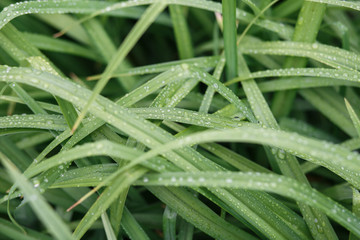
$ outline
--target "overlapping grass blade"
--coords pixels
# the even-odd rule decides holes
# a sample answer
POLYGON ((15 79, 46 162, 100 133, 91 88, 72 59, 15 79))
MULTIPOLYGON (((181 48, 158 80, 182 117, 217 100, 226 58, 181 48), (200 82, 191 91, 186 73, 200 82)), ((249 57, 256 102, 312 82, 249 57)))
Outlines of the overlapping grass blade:
POLYGON ((6 156, 1 153, 0 152, 0 156, 4 165, 8 170, 10 175, 17 185, 21 190, 27 200, 32 207, 34 211, 42 222, 48 229, 55 238, 60 239, 73 239, 70 232, 68 228, 65 224, 41 195, 28 181, 10 161, 6 156))
POLYGON ((353 213, 334 201, 328 198, 311 188, 292 179, 281 176, 268 174, 252 173, 219 173, 204 172, 200 173, 177 173, 149 174, 145 175, 141 181, 137 181, 136 184, 154 186, 201 186, 216 187, 243 188, 268 191, 283 195, 292 198, 294 198, 307 204, 315 206, 323 211, 332 218, 347 228, 357 236, 360 236, 359 228, 357 227, 360 222, 360 218, 354 215, 353 213))
MULTIPOLYGON (((91 109, 91 113, 101 118, 134 137, 150 147, 158 146, 159 142, 166 142, 170 140, 168 133, 153 127, 155 126, 132 115, 129 111, 118 106, 102 97, 98 97, 98 99, 91 109), (138 128, 142 125, 142 129, 138 128), (151 135, 156 134, 156 137, 151 135)), ((89 91, 78 86, 71 82, 62 80, 60 77, 51 75, 47 73, 42 73, 32 69, 32 73, 27 73, 28 79, 36 79, 39 81, 35 83, 26 81, 26 82, 39 88, 44 88, 54 94, 65 98, 75 103, 80 106, 84 106, 86 100, 90 93, 89 91)), ((186 148, 177 153, 170 153, 165 154, 167 158, 172 160, 175 164, 183 169, 196 171, 196 166, 206 169, 206 168, 219 169, 214 163, 199 155, 190 148, 186 148)), ((250 221, 260 229, 266 227, 265 233, 274 238, 280 234, 274 228, 275 226, 268 225, 264 220, 260 226, 257 221, 250 221)), ((81 226, 81 235, 95 220, 99 215, 88 215, 81 226)), ((16 78, 16 72, 20 68, 12 68, 8 71, 4 71, 1 79, 4 80, 11 75, 15 81, 22 81, 22 78, 16 78)), ((240 201, 229 193, 222 191, 226 196, 225 201, 230 204, 235 201, 240 201)), ((124 168, 113 176, 117 176, 123 171, 128 168, 124 168)), ((23 77, 23 71, 17 72, 23 77)), ((248 216, 250 219, 257 216, 248 216)), ((239 207, 236 211, 240 211, 239 207)), ((293 232, 288 234, 295 234, 293 232)))

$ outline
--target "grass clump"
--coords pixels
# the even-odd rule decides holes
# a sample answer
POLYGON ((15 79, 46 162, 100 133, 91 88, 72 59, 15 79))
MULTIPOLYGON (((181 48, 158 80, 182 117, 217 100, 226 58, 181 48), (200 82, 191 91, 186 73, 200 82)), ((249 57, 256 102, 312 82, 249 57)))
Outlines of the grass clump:
POLYGON ((0 4, 0 178, 0 237, 6 239, 259 239, 358 239, 360 235, 359 195, 360 181, 360 156, 356 150, 360 147, 359 97, 358 93, 360 60, 358 2, 334 0, 284 1, 134 0, 128 1, 66 0, 24 1, 2 0, 0 4))

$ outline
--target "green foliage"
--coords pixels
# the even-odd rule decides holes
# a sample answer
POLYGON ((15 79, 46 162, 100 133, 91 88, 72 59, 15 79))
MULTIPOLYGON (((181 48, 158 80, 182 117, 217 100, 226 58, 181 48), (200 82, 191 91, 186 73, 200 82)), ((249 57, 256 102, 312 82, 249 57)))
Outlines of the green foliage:
POLYGON ((360 239, 359 197, 360 181, 360 155, 356 150, 360 148, 359 91, 360 82, 359 27, 359 2, 336 0, 282 1, 146 0, 114 1, 66 0, 24 1, 2 0, 0 7, 0 239, 183 239, 360 239))

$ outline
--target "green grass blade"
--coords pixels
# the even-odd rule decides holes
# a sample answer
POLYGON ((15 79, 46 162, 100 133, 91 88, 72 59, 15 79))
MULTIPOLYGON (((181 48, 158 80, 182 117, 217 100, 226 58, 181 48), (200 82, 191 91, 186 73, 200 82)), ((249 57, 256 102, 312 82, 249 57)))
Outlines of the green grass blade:
MULTIPOLYGON (((91 113, 108 122, 139 140, 149 147, 159 146, 159 140, 163 143, 167 142, 173 139, 163 131, 159 131, 154 125, 135 117, 126 110, 101 97, 100 96, 91 109, 91 113), (156 133, 156 138, 150 135, 156 133), (139 126, 143 126, 141 130, 139 130, 139 126)), ((63 97, 75 103, 81 107, 85 105, 85 101, 90 95, 89 91, 61 78, 45 73, 40 73, 35 70, 31 73, 26 73, 30 80, 36 78, 39 82, 33 86, 43 88, 45 83, 47 84, 45 89, 56 95, 63 97)), ((185 148, 179 152, 167 154, 165 155, 170 161, 175 159, 174 163, 183 169, 196 171, 196 166, 203 169, 210 169, 214 170, 219 168, 212 162, 195 152, 190 148, 185 148)), ((260 224, 255 221, 251 221, 255 226, 263 231, 273 238, 277 237, 279 233, 275 228, 264 221, 260 224), (273 234, 269 232, 275 232, 273 234)), ((11 68, 10 70, 2 73, 0 79, 4 81, 10 76, 17 81, 22 81, 22 78, 18 79, 16 78, 17 74, 23 75, 22 71, 18 72, 19 68, 11 68)), ((230 193, 225 192, 227 196, 227 204, 232 205, 234 201, 240 201, 239 197, 235 197, 230 193)), ((239 205, 235 205, 237 214, 244 214, 240 209, 239 205)), ((258 216, 254 212, 246 216, 250 218, 255 218, 258 216)), ((257 209, 252 209, 251 211, 257 211, 257 209)), ((125 171, 124 167, 121 171, 125 171)), ((27 84, 34 84, 30 82, 27 84)), ((218 192, 214 194, 219 194, 218 192)))
POLYGON ((110 79, 114 72, 122 62, 127 55, 134 46, 139 39, 156 18, 163 10, 166 6, 166 4, 162 2, 158 3, 155 3, 148 8, 128 35, 112 58, 105 70, 101 78, 94 88, 92 95, 88 100, 88 102, 83 108, 81 113, 75 123, 74 122, 73 131, 78 127, 80 123, 87 113, 90 106, 93 102, 97 96, 102 90, 110 79))
POLYGON ((237 72, 237 56, 236 33, 236 17, 235 19, 236 13, 236 0, 227 0, 223 1, 222 0, 223 16, 224 38, 224 47, 226 63, 226 75, 227 81, 234 78, 238 75, 237 72))
POLYGON ((111 240, 115 240, 117 239, 113 230, 110 222, 108 217, 106 213, 102 213, 101 216, 101 217, 104 227, 107 238, 107 239, 111 240))
POLYGON ((177 213, 169 207, 167 205, 166 207, 163 214, 163 225, 164 239, 171 240, 175 240, 176 238, 176 227, 177 213))
POLYGON ((123 175, 124 176, 118 176, 102 193, 86 214, 81 221, 73 233, 73 237, 76 239, 80 239, 95 221, 110 205, 118 196, 122 191, 129 187, 131 183, 144 174, 147 170, 143 168, 134 168, 129 170, 127 176, 123 175))
POLYGON ((122 224, 122 226, 131 239, 147 240, 150 239, 146 234, 145 232, 133 216, 127 208, 125 206, 124 210, 122 224))
POLYGON ((347 228, 357 236, 360 236, 360 232, 358 225, 360 222, 360 218, 344 207, 329 198, 326 197, 315 190, 290 178, 271 174, 247 173, 221 173, 215 174, 210 172, 204 173, 177 173, 155 174, 146 174, 141 181, 135 182, 140 185, 157 186, 208 186, 215 187, 219 186, 233 188, 244 188, 256 190, 263 190, 272 192, 296 199, 305 203, 315 206, 323 211, 332 218, 347 228))
POLYGON ((4 165, 7 169, 12 178, 16 183, 16 184, 21 190, 27 200, 30 204, 37 215, 43 223, 49 230, 56 239, 73 239, 70 232, 68 228, 65 224, 54 211, 41 195, 28 181, 17 169, 10 161, 6 156, 1 153, 0 152, 0 156, 4 165))
POLYGON ((23 33, 25 38, 30 42, 36 47, 41 50, 63 53, 79 56, 87 58, 94 60, 98 60, 99 56, 90 49, 87 48, 77 44, 75 44, 69 41, 60 39, 55 39, 44 35, 29 33, 23 33))
MULTIPOLYGON (((352 187, 353 196, 352 201, 353 199, 353 206, 352 210, 355 215, 359 217, 360 215, 360 195, 359 191, 353 188, 352 187)), ((356 240, 360 239, 360 237, 356 237, 356 235, 351 232, 349 238, 349 240, 356 240)))
POLYGON ((345 104, 350 116, 350 117, 357 132, 358 136, 360 136, 360 122, 359 118, 350 104, 346 98, 345 99, 345 104))
POLYGON ((308 0, 311 2, 323 3, 337 6, 342 7, 344 7, 359 11, 360 11, 360 3, 355 1, 350 1, 332 0, 308 0))
POLYGON ((293 69, 282 69, 268 70, 256 72, 252 73, 247 76, 238 77, 225 84, 228 85, 240 81, 242 81, 253 78, 277 77, 296 76, 305 76, 316 77, 331 78, 344 80, 349 81, 360 82, 360 74, 356 71, 352 71, 340 69, 336 69, 314 68, 297 68, 293 69))
POLYGON ((305 91, 301 90, 299 93, 309 102, 314 106, 322 113, 329 118, 329 120, 336 124, 340 128, 346 133, 351 136, 356 136, 356 131, 347 111, 344 103, 342 98, 338 95, 333 93, 336 91, 329 89, 322 89, 328 92, 330 91, 332 95, 328 94, 320 89, 315 90, 311 89, 305 91))
POLYGON ((194 56, 192 44, 189 30, 187 26, 186 19, 184 15, 184 7, 176 5, 170 5, 169 7, 170 15, 172 20, 174 31, 177 46, 179 54, 180 59, 184 59, 191 58, 194 56))
POLYGON ((39 114, 35 115, 14 115, 12 116, 0 117, 0 128, 27 128, 42 129, 46 129, 60 131, 64 131, 68 129, 66 123, 62 117, 63 116, 55 115, 44 115, 39 114))
POLYGON ((341 68, 349 70, 359 70, 360 64, 360 56, 356 53, 348 51, 335 47, 323 44, 317 43, 303 43, 282 41, 264 42, 250 42, 244 41, 242 45, 238 49, 244 54, 261 54, 280 55, 287 56, 306 57, 311 58, 334 68, 341 68))
POLYGON ((196 198, 189 192, 184 189, 168 187, 169 188, 157 187, 148 187, 149 190, 166 204, 170 206, 180 215, 185 219, 196 227, 206 232, 211 236, 215 238, 234 239, 256 239, 256 238, 238 228, 236 228, 232 225, 226 222, 212 211, 204 204, 196 198))

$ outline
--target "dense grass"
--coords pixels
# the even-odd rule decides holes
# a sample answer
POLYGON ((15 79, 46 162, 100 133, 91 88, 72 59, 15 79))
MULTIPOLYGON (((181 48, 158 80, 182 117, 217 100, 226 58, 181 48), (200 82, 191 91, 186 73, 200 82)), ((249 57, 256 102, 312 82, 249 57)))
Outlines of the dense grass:
POLYGON ((360 147, 359 94, 360 70, 360 3, 336 0, 283 1, 257 0, 236 1, 178 0, 149 0, 115 1, 61 0, 30 1, 0 0, 0 178, 0 239, 7 239, 204 239, 360 239, 360 156, 356 150, 360 147))

